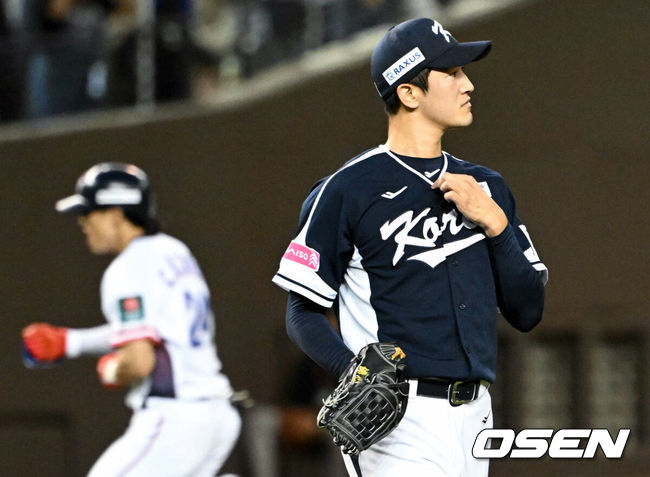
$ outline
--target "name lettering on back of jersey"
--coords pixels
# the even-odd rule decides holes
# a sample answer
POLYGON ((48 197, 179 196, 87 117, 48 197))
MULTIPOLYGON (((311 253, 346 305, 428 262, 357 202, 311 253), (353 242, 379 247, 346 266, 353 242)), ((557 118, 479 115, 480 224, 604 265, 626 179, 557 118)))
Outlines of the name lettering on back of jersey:
POLYGON ((139 296, 135 296, 121 299, 118 301, 121 319, 122 322, 141 320, 143 318, 144 314, 142 299, 143 298, 139 296))
POLYGON ((388 199, 392 199, 396 197, 400 194, 405 190, 406 190, 408 186, 405 186, 399 190, 394 192, 388 191, 380 196, 388 199))
MULTIPOLYGON (((395 266, 404 255, 406 245, 431 249, 436 249, 436 242, 446 229, 453 235, 457 235, 463 228, 472 229, 478 226, 458 213, 455 209, 442 215, 440 224, 438 224, 438 217, 426 217, 432 208, 427 208, 414 217, 414 211, 410 210, 402 214, 394 220, 385 222, 380 229, 382 240, 387 240, 394 235, 394 240, 397 245, 392 262, 395 266)), ((421 261, 428 263, 426 259, 421 261)), ((419 260, 415 255, 414 259, 419 260)))
POLYGON ((320 262, 320 254, 315 250, 299 243, 292 241, 284 254, 283 258, 297 263, 307 267, 315 271, 318 271, 320 262))
POLYGON ((173 287, 180 278, 187 275, 195 275, 203 278, 197 262, 191 255, 170 255, 165 258, 164 265, 157 271, 160 277, 169 287, 173 287))

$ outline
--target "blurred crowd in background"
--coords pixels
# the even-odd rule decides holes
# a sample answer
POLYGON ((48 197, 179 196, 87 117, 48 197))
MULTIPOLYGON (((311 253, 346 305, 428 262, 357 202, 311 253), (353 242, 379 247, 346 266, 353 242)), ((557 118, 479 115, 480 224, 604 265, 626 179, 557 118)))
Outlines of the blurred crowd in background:
POLYGON ((363 30, 414 16, 431 16, 458 0, 0 0, 0 122, 35 119, 100 108, 144 105, 183 100, 203 94, 226 79, 248 78, 282 61, 296 59, 305 52, 335 41, 344 40, 363 30))

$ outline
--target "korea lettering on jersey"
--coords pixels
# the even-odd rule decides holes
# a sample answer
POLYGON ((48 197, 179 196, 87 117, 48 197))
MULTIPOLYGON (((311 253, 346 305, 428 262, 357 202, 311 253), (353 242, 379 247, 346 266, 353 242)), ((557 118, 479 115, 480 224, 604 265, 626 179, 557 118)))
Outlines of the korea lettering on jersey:
POLYGON ((209 291, 197 263, 185 245, 176 239, 164 234, 136 238, 110 265, 103 276, 101 285, 102 309, 113 330, 111 344, 115 347, 123 346, 133 341, 145 339, 151 341, 155 346, 156 366, 152 375, 131 391, 127 397, 127 405, 137 409, 147 396, 170 397, 184 399, 192 399, 225 396, 230 392, 229 382, 219 371, 221 367, 214 343, 214 319, 211 309, 209 291))
POLYGON ((482 229, 467 219, 431 185, 443 170, 473 175, 486 192, 504 209, 520 246, 531 265, 541 273, 546 274, 546 268, 537 255, 526 229, 517 216, 513 197, 501 175, 487 168, 459 160, 445 153, 438 159, 403 158, 380 146, 353 159, 334 174, 316 185, 303 205, 298 233, 285 252, 273 281, 284 289, 294 291, 325 307, 331 307, 337 298, 341 335, 353 353, 371 341, 388 340, 403 344, 409 357, 409 370, 416 376, 437 376, 433 372, 443 369, 452 375, 465 376, 475 373, 486 379, 493 377, 496 357, 481 348, 485 338, 470 342, 474 350, 469 359, 478 370, 455 369, 449 363, 462 363, 466 351, 453 343, 472 341, 473 337, 457 336, 461 332, 450 317, 454 317, 483 337, 496 336, 497 299, 493 275, 489 266, 482 266, 490 261, 488 244, 482 229), (465 297, 460 310, 456 302, 459 295, 465 297), (441 350, 437 355, 430 350, 441 350))

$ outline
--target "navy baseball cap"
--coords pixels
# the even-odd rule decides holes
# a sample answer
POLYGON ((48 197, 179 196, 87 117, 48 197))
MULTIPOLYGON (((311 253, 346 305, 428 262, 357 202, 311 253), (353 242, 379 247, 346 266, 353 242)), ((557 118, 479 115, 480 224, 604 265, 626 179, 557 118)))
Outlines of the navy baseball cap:
POLYGON ((480 60, 488 54, 491 48, 491 41, 477 41, 460 43, 434 19, 419 18, 406 21, 390 28, 376 46, 371 59, 371 75, 376 88, 380 95, 384 99, 396 91, 398 85, 409 82, 421 71, 426 68, 444 69, 467 65, 472 62, 480 60))

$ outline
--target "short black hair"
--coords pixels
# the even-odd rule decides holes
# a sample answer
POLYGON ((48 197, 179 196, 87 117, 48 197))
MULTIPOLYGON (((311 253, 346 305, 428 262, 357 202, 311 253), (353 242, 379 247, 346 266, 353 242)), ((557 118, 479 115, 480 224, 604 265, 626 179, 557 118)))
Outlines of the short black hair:
POLYGON ((161 231, 160 223, 155 215, 148 215, 136 210, 130 209, 126 207, 121 207, 125 218, 133 224, 144 229, 146 235, 155 235, 161 231))
MULTIPOLYGON (((410 81, 407 83, 419 88, 425 92, 428 92, 428 77, 431 70, 430 68, 424 68, 410 81)), ((384 99, 384 107, 385 111, 389 116, 394 115, 398 112, 402 104, 396 92, 395 92, 384 99)))
POLYGON ((142 217, 141 215, 126 211, 125 210, 124 215, 127 220, 133 224, 144 229, 145 235, 155 235, 161 231, 159 222, 156 218, 142 217))

